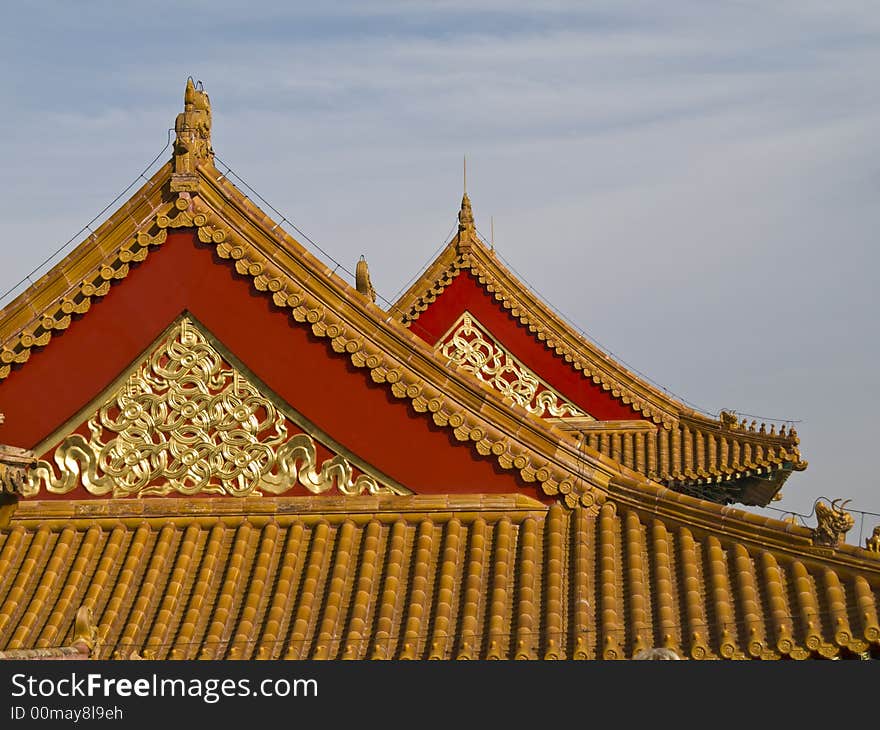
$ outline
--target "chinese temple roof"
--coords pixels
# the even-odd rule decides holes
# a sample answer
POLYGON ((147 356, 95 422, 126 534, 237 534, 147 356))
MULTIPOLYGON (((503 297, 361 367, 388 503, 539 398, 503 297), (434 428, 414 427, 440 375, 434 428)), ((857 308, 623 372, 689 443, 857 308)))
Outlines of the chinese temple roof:
POLYGON ((520 336, 540 344, 564 367, 630 410, 625 420, 584 423, 576 419, 560 419, 559 426, 585 438, 589 446, 620 463, 670 487, 724 504, 734 502, 764 506, 775 496, 792 471, 804 470, 808 464, 801 459, 798 436, 795 430, 739 421, 733 413, 722 411, 718 418, 709 417, 691 408, 615 360, 557 314, 546 302, 502 264, 493 248, 486 245, 477 234, 470 199, 465 192, 459 217, 459 230, 446 247, 390 309, 398 320, 431 343, 436 335, 419 324, 425 314, 445 304, 443 295, 461 279, 468 281, 455 294, 456 300, 474 301, 474 294, 461 295, 465 287, 476 288, 516 325, 520 336), (635 429, 637 419, 642 419, 641 428, 635 429))
POLYGON ((763 433, 691 412, 598 351, 517 281, 476 238, 469 198, 464 197, 458 236, 401 302, 402 322, 376 305, 365 263, 353 285, 313 256, 235 187, 213 164, 210 105, 203 89, 189 82, 172 159, 93 234, 0 313, 0 441, 15 445, 0 450, 0 657, 88 654, 100 658, 453 658, 627 658, 650 647, 665 647, 690 658, 838 658, 877 654, 879 648, 880 536, 863 548, 844 544, 853 520, 840 503, 818 504, 815 529, 753 515, 722 502, 767 503, 789 472, 802 467, 795 433, 763 433), (452 357, 458 344, 492 354, 531 389, 524 396, 511 379, 490 381, 452 357), (474 312, 429 310, 446 289, 471 281, 474 312), (434 316, 435 341, 407 324, 434 316), (484 294, 503 316, 477 300, 484 294), (722 481, 724 493, 703 493, 722 481), (547 351, 559 368, 544 366, 547 351))

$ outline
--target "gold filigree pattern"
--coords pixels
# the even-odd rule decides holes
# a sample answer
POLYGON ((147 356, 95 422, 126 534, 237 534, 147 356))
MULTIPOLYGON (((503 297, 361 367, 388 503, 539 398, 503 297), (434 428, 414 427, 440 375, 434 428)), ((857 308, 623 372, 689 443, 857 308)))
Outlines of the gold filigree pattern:
POLYGON ((47 461, 40 460, 30 474, 25 496, 37 495, 41 488, 56 494, 67 494, 81 483, 91 495, 134 496, 199 493, 238 496, 285 493, 298 483, 313 493, 324 493, 335 487, 345 495, 395 492, 365 473, 355 477, 351 464, 338 454, 318 465, 315 440, 304 432, 288 437, 287 419, 245 376, 230 366, 191 321, 183 317, 165 339, 88 421, 90 439, 73 432, 53 452, 59 476, 47 461))
POLYGON ((458 365, 532 413, 542 416, 547 415, 556 417, 571 416, 593 419, 559 394, 538 378, 536 374, 506 351, 473 316, 466 311, 447 335, 441 339, 439 350, 443 356, 451 359, 458 365))

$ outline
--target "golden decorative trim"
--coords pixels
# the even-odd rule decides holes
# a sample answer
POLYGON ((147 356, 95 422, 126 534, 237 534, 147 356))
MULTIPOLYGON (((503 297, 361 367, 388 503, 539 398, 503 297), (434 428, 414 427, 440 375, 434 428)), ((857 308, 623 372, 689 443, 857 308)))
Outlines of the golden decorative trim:
POLYGON ((335 487, 346 495, 392 493, 392 489, 365 473, 354 478, 351 464, 339 454, 318 465, 315 441, 307 432, 289 436, 285 417, 268 398, 235 367, 227 367, 224 359, 192 321, 185 317, 172 327, 159 345, 100 406, 88 422, 90 439, 76 433, 69 434, 55 450, 54 459, 60 475, 43 459, 31 470, 24 496, 36 496, 42 488, 53 494, 66 494, 81 484, 93 495, 127 496, 215 494, 241 496, 284 493, 298 483, 316 495, 335 487))
POLYGON ((417 521, 430 514, 432 522, 441 524, 457 519, 504 520, 516 526, 527 518, 542 520, 548 509, 546 505, 522 494, 447 494, 429 495, 407 494, 350 495, 313 495, 246 497, 238 499, 210 496, 196 498, 171 496, 160 499, 113 499, 101 498, 78 500, 41 499, 19 501, 11 518, 13 527, 20 526, 26 529, 45 529, 57 532, 72 529, 111 531, 121 525, 132 527, 147 526, 157 531, 167 524, 178 528, 193 524, 209 528, 218 524, 232 528, 247 521, 261 526, 272 523, 285 527, 295 522, 310 525, 325 523, 338 526, 352 521, 360 525, 371 518, 386 526, 400 520, 417 521))
POLYGON ((531 413, 540 416, 547 414, 555 417, 572 416, 584 420, 595 420, 571 403, 507 351, 475 317, 466 311, 438 342, 436 349, 462 369, 473 374, 479 380, 487 384, 531 413))
POLYGON ((595 433, 612 433, 657 434, 657 426, 652 422, 640 419, 636 420, 595 420, 592 416, 585 417, 576 417, 553 418, 547 419, 564 431, 595 433))
POLYGON ((876 553, 880 553, 880 525, 874 527, 872 535, 866 539, 866 550, 876 553))

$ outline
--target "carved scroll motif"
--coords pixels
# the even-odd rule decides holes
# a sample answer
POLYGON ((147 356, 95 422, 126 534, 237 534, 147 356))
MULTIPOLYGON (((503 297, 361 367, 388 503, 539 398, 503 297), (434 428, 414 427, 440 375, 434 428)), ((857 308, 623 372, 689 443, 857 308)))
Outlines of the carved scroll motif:
POLYGON ((476 319, 466 312, 441 342, 439 350, 442 355, 452 360, 458 365, 532 413, 542 416, 547 415, 558 417, 572 416, 594 420, 539 379, 536 374, 503 349, 484 329, 476 319))
POLYGON ((298 483, 313 493, 324 493, 335 487, 345 495, 395 492, 365 473, 355 477, 352 465, 339 454, 319 463, 314 439, 304 432, 289 437, 286 419, 269 399, 235 369, 230 367, 189 319, 182 319, 148 360, 141 364, 88 421, 89 438, 73 432, 54 451, 55 468, 43 459, 31 470, 25 496, 34 496, 42 489, 55 494, 66 494, 81 484, 93 495, 113 497, 200 493, 237 496, 285 493, 298 483))

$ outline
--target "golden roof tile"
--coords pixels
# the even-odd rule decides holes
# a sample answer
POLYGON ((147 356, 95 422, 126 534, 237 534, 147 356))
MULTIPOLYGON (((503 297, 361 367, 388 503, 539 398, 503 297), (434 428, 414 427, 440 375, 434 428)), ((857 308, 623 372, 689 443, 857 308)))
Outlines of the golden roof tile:
POLYGON ((852 658, 866 653, 880 656, 880 559, 858 548, 831 554, 812 553, 808 545, 784 549, 707 530, 652 512, 606 501, 599 513, 497 495, 494 504, 482 506, 478 495, 455 498, 454 512, 418 508, 419 497, 345 498, 328 511, 320 497, 268 497, 248 511, 230 509, 229 500, 209 498, 210 511, 182 500, 147 513, 117 502, 60 503, 44 511, 40 502, 20 502, 8 528, 0 533, 0 658, 21 658, 35 653, 60 659, 79 641, 95 640, 82 653, 99 658, 335 659, 626 658, 658 646, 689 659, 852 658), (91 632, 78 625, 77 614, 87 609, 94 618, 91 632))

